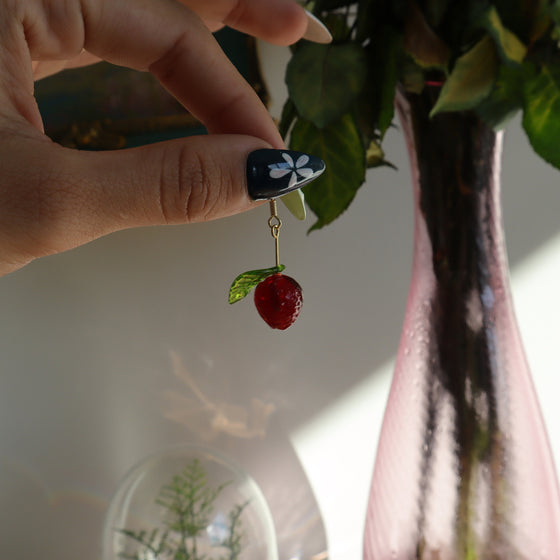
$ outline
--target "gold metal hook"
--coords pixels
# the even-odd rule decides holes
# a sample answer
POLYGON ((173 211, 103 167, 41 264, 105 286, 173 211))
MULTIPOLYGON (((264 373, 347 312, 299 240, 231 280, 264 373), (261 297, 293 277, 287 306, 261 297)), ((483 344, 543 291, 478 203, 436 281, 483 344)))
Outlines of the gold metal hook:
POLYGON ((279 231, 282 226, 282 222, 277 213, 277 204, 276 199, 272 199, 269 203, 270 207, 270 212, 271 214, 268 220, 268 224, 271 230, 271 233, 275 241, 276 265, 278 267, 280 266, 279 251, 279 231))

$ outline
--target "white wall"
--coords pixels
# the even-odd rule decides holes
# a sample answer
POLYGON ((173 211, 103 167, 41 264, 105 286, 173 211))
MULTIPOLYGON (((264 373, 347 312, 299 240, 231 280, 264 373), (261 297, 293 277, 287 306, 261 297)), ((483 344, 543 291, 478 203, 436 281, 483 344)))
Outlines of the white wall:
MULTIPOLYGON (((334 560, 359 559, 363 517, 376 440, 392 359, 398 343, 411 266, 412 205, 403 139, 396 131, 389 133, 386 156, 401 169, 373 171, 346 215, 326 229, 306 236, 310 221, 303 225, 286 214, 281 235, 281 259, 305 290, 305 307, 296 324, 286 332, 271 331, 261 321, 250 301, 227 305, 228 284, 241 271, 273 264, 273 244, 266 224, 267 206, 247 214, 212 223, 121 232, 68 253, 44 259, 0 280, 0 530, 11 539, 0 541, 2 557, 27 560, 32 554, 54 560, 96 560, 105 506, 121 476, 140 458, 166 446, 212 435, 215 446, 228 447, 233 439, 211 433, 211 423, 221 411, 231 423, 238 419, 248 435, 265 428, 267 438, 251 440, 252 450, 280 449, 291 458, 289 441, 295 442, 323 512, 334 560), (173 367, 172 353, 179 357, 197 387, 213 405, 204 405, 182 373, 173 367), (264 424, 251 412, 252 398, 276 408, 264 424), (195 435, 184 423, 199 430, 195 435), (248 412, 247 422, 238 414, 248 412)), ((557 460, 560 465, 560 414, 555 400, 560 373, 558 363, 560 256, 560 175, 533 156, 517 121, 507 132, 504 165, 504 214, 518 315, 557 460)), ((283 49, 263 47, 263 61, 277 108, 282 97, 283 49)), ((262 469, 258 453, 250 456, 256 470, 262 469)), ((291 492, 290 481, 282 481, 284 491, 291 492)), ((293 484, 304 484, 296 472, 293 484)))

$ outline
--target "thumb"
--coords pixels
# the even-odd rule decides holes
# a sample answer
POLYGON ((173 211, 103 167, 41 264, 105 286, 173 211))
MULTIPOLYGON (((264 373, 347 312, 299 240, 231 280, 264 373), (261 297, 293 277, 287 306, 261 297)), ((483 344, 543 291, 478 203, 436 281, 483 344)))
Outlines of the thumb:
POLYGON ((93 220, 107 232, 137 226, 190 223, 213 220, 244 211, 256 205, 248 193, 245 168, 248 155, 255 150, 270 147, 265 141, 250 136, 234 135, 191 136, 190 137, 117 152, 77 152, 78 156, 71 164, 77 171, 84 170, 91 184, 88 190, 89 204, 96 208, 93 220))
POLYGON ((325 165, 316 158, 284 150, 272 150, 266 142, 254 137, 239 135, 212 135, 191 137, 131 149, 109 152, 88 152, 65 149, 51 142, 40 141, 30 148, 29 142, 10 142, 12 150, 10 181, 3 181, 0 187, 0 254, 7 255, 0 273, 5 273, 20 267, 34 258, 67 250, 117 230, 140 226, 174 224, 212 220, 241 212, 256 206, 258 200, 279 196, 300 187, 323 171, 325 165))

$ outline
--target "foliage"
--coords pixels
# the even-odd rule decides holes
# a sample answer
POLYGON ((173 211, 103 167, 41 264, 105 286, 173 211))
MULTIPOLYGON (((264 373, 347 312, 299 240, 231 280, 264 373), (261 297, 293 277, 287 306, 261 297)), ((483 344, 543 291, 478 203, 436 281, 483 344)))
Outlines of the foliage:
MULTIPOLYGON (((126 529, 117 529, 120 533, 136 543, 136 552, 122 552, 118 555, 125 560, 211 560, 206 553, 201 551, 200 542, 211 524, 215 501, 228 483, 222 484, 215 488, 209 486, 205 470, 198 459, 194 459, 177 475, 173 476, 172 480, 161 488, 154 502, 163 508, 165 515, 163 522, 164 529, 154 527, 150 532, 144 529, 137 531, 126 529)), ((241 551, 243 536, 240 526, 241 522, 240 517, 248 502, 233 507, 228 516, 229 525, 225 529, 225 538, 219 545, 221 550, 227 550, 227 556, 222 556, 216 560, 238 560, 241 551)))
POLYGON ((393 120, 393 101, 398 88, 418 94, 425 88, 439 88, 439 96, 430 117, 449 111, 474 111, 492 127, 500 128, 515 114, 522 112, 523 127, 534 150, 549 163, 560 169, 560 43, 560 0, 312 0, 305 5, 329 27, 334 39, 331 45, 319 45, 302 41, 295 46, 286 74, 289 97, 282 114, 280 129, 293 149, 312 152, 325 160, 329 172, 303 188, 307 203, 318 219, 311 229, 321 228, 331 222, 347 209, 365 179, 365 168, 389 165, 382 148, 383 139, 393 120))

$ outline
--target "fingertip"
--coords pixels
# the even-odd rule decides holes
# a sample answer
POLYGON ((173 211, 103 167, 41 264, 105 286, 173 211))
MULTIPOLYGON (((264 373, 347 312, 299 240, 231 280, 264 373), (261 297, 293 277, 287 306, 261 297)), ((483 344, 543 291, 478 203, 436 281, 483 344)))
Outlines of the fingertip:
POLYGON ((315 43, 324 44, 328 44, 333 41, 333 37, 329 30, 322 21, 310 12, 306 10, 307 21, 308 19, 307 26, 305 33, 302 38, 315 43))
POLYGON ((306 32, 308 21, 305 10, 293 0, 240 0, 237 4, 237 8, 229 14, 224 23, 229 26, 257 37, 269 43, 281 46, 287 46, 298 41, 306 32))
POLYGON ((333 39, 332 35, 326 26, 318 18, 298 4, 290 0, 286 1, 284 0, 282 6, 278 7, 279 16, 275 18, 275 29, 268 34, 266 41, 283 46, 287 46, 296 42, 302 39, 317 43, 326 44, 331 43, 333 39))
POLYGON ((308 24, 307 12, 298 4, 292 1, 287 2, 283 2, 282 10, 278 10, 280 19, 275 22, 273 31, 266 41, 279 46, 288 46, 300 40, 306 32, 308 24))

